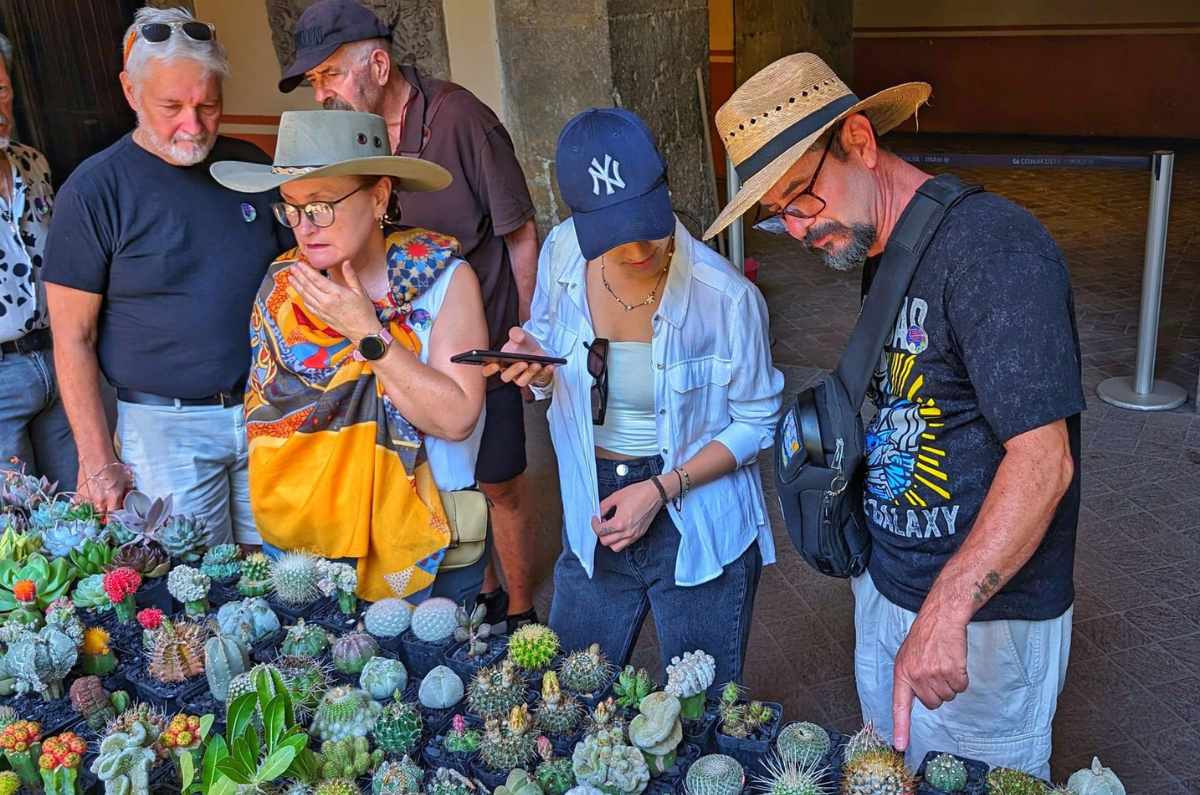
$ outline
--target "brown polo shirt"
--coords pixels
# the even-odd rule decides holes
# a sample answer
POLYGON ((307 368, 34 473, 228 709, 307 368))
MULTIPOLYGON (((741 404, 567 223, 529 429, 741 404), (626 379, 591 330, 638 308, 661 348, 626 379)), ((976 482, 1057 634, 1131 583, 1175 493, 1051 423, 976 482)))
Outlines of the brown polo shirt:
POLYGON ((459 241, 463 255, 479 277, 492 348, 498 348, 507 341, 509 329, 518 323, 518 291, 503 236, 518 229, 535 214, 533 204, 509 134, 491 109, 469 91, 455 84, 423 75, 410 65, 399 66, 402 76, 415 88, 404 121, 401 140, 394 154, 425 159, 445 167, 453 177, 453 183, 445 190, 429 193, 396 192, 401 225, 423 227, 454 236, 459 241))

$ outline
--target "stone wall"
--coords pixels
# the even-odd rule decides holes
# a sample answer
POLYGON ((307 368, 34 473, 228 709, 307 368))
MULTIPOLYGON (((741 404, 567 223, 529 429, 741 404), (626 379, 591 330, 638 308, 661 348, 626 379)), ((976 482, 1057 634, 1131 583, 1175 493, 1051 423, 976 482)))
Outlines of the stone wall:
MULTIPOLYGON (((442 78, 449 77, 449 59, 442 3, 429 0, 362 0, 363 4, 370 8, 383 20, 394 27, 391 56, 398 62, 415 64, 427 73, 442 78)), ((294 26, 301 14, 315 0, 264 0, 271 28, 273 44, 281 67, 290 64, 294 56, 294 26)))
POLYGON ((819 54, 848 85, 853 86, 853 2, 849 0, 810 0, 783 2, 776 0, 734 0, 734 54, 736 69, 736 85, 740 85, 763 67, 787 54, 805 51, 819 54))
POLYGON ((558 196, 553 169, 556 138, 567 120, 588 107, 624 106, 641 115, 652 129, 667 160, 674 204, 692 231, 699 233, 716 214, 705 153, 696 68, 707 82, 707 5, 705 0, 576 0, 568 5, 550 0, 496 0, 496 21, 502 65, 506 116, 537 210, 538 227, 542 234, 571 213, 558 196))

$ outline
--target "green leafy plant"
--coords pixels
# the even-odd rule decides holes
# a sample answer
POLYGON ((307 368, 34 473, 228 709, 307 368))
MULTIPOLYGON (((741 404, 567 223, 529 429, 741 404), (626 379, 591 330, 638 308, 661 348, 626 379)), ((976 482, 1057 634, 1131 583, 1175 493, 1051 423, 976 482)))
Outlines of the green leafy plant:
POLYGON ((68 554, 67 559, 74 570, 76 578, 81 579, 88 576, 102 573, 111 565, 115 551, 107 542, 88 539, 77 549, 72 549, 68 554))
POLYGON ((316 757, 308 747, 308 736, 297 722, 288 690, 280 673, 268 668, 255 672, 255 691, 238 696, 228 704, 226 735, 214 735, 209 742, 202 761, 201 788, 195 790, 195 771, 181 770, 185 792, 203 792, 212 795, 235 795, 243 787, 257 788, 286 777, 310 784, 316 778, 316 757), (261 711, 263 732, 261 738, 254 724, 255 711, 261 711))

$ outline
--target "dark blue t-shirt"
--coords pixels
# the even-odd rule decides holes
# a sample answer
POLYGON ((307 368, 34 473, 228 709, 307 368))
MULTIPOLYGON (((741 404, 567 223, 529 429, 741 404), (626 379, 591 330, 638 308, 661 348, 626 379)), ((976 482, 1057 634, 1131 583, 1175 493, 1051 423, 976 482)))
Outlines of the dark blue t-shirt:
POLYGON ((993 193, 969 195, 946 218, 914 276, 873 379, 871 399, 879 410, 867 429, 868 471, 863 503, 874 543, 868 568, 878 589, 890 602, 917 612, 944 565, 969 535, 1004 454, 1004 442, 1021 433, 1066 418, 1076 474, 1033 558, 975 615, 975 620, 1014 619, 1039 620, 1059 616, 1073 603, 1073 555, 1079 508, 1080 457, 1079 414, 1085 408, 1078 338, 1068 272, 1058 248, 1041 224, 1025 210, 993 193))
POLYGON ((195 398, 243 390, 249 366, 248 324, 252 302, 269 264, 280 252, 294 246, 292 234, 274 220, 270 205, 278 193, 240 194, 219 186, 208 173, 209 163, 224 160, 270 163, 262 151, 250 143, 221 136, 207 160, 193 167, 175 167, 143 149, 129 135, 82 163, 59 191, 44 258, 43 277, 47 282, 104 295, 98 322, 97 352, 102 370, 113 386, 178 398, 195 398))

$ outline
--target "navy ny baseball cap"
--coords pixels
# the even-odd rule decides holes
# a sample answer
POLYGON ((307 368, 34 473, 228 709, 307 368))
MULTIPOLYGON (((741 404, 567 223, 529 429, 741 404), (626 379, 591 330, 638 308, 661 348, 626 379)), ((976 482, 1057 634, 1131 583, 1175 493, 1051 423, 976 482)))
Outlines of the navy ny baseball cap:
POLYGON ((674 231, 675 225, 666 178, 666 165, 647 126, 636 114, 621 108, 594 108, 581 113, 568 122, 559 136, 556 154, 556 172, 561 195, 571 210, 578 242, 584 257, 592 261, 615 247, 632 242, 665 238, 674 231))
POLYGON ((294 29, 295 53, 293 63, 284 71, 278 87, 284 94, 293 91, 304 79, 304 75, 324 62, 342 45, 357 41, 379 38, 391 39, 392 30, 369 9, 356 0, 319 0, 304 11, 297 22, 294 29))

